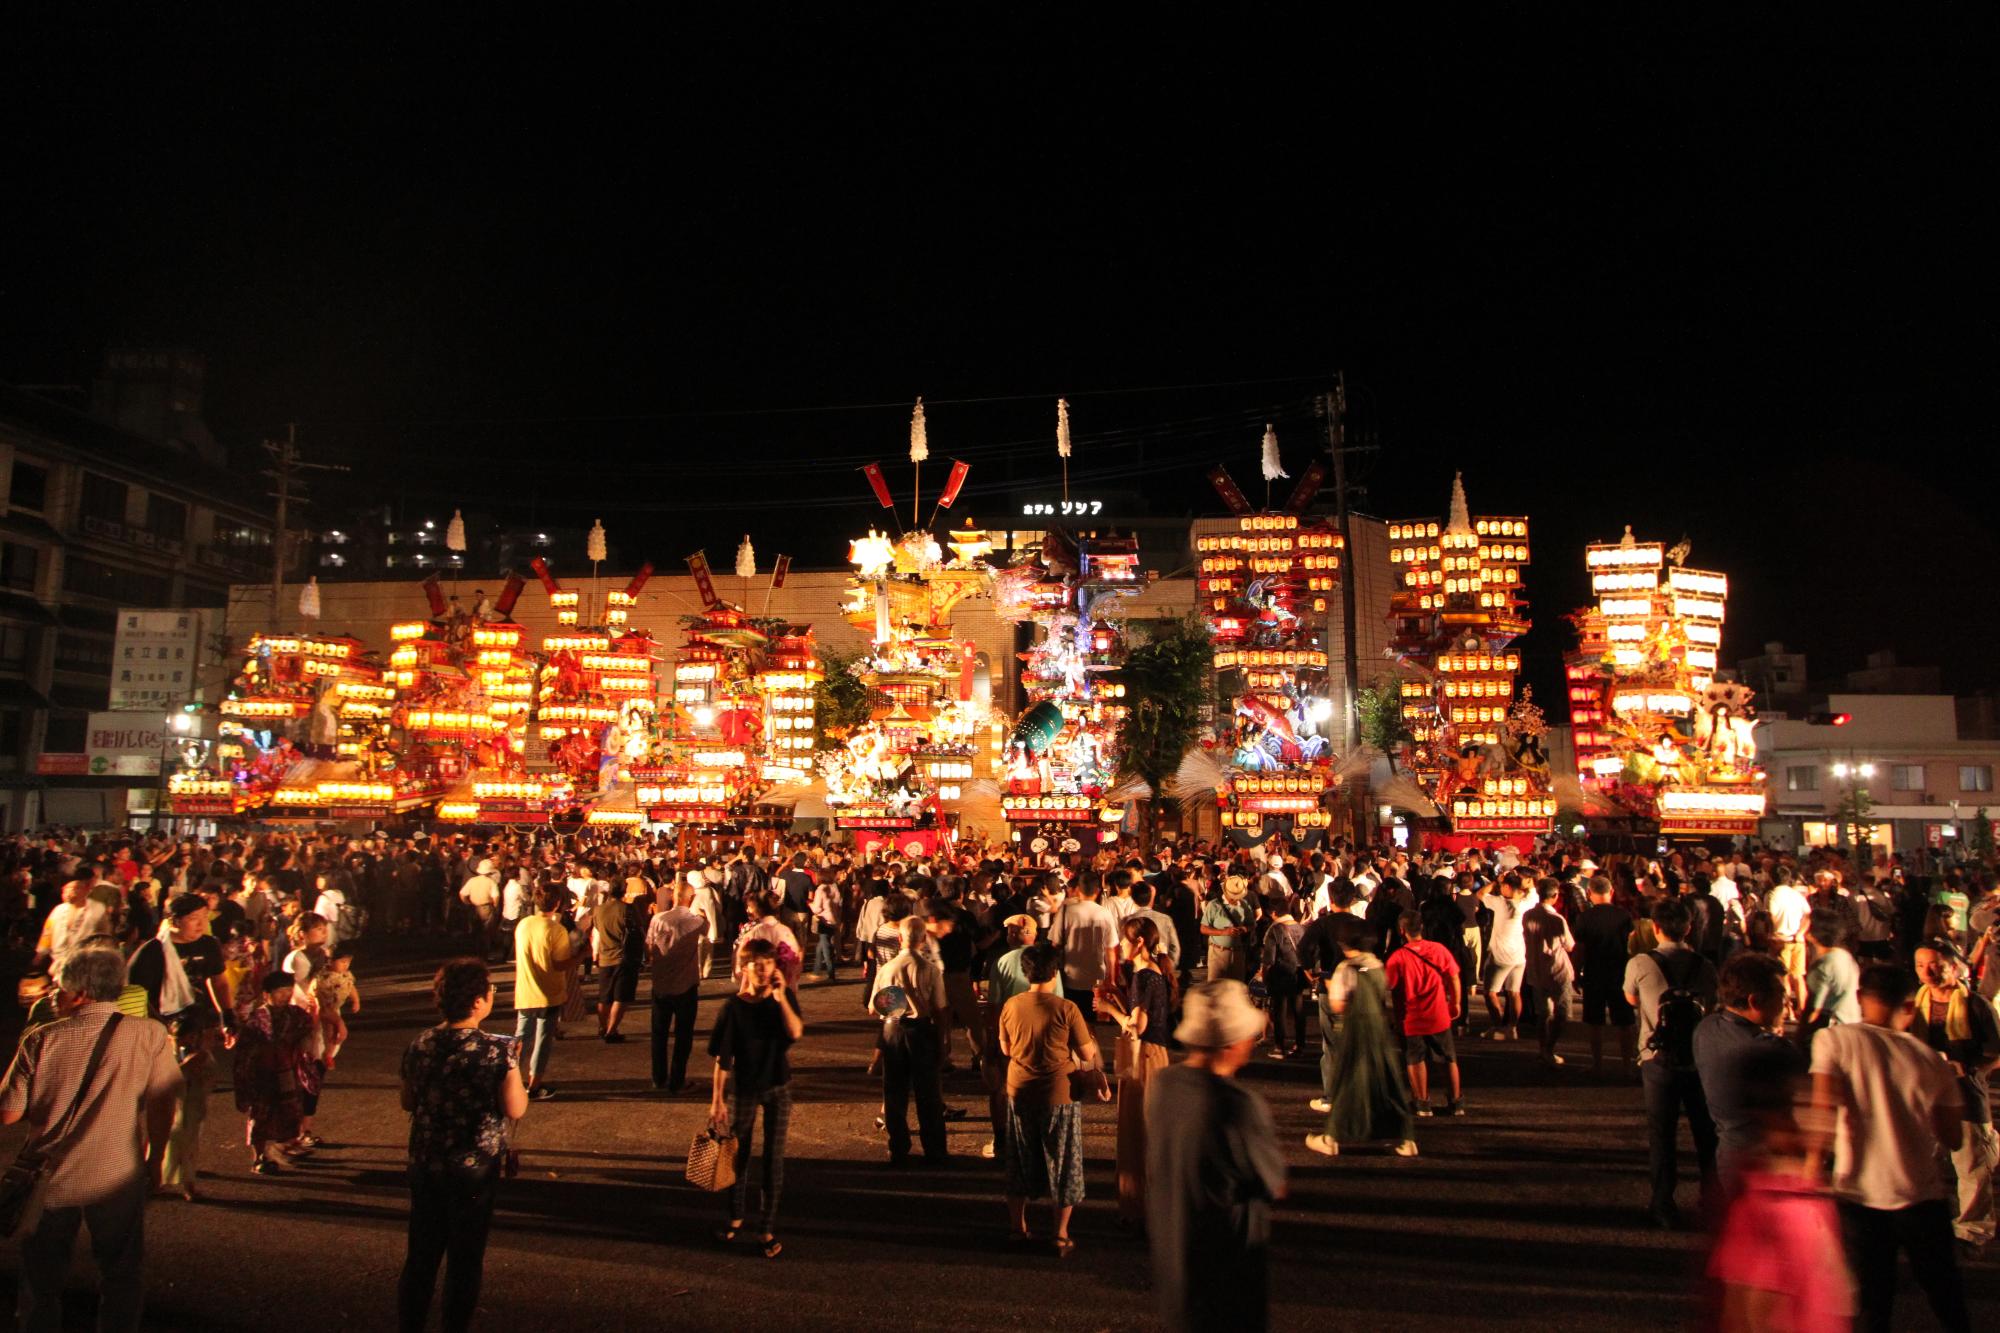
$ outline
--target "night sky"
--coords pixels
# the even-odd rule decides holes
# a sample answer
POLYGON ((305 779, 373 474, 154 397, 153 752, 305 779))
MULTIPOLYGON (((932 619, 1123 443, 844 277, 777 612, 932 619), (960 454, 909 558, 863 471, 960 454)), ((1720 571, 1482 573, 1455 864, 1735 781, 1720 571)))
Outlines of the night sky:
POLYGON ((2000 568, 1990 509, 1992 285, 1989 35, 1976 17, 1891 11, 1879 28, 1539 17, 1471 27, 1445 15, 1418 32, 1085 30, 1060 10, 978 31, 964 21, 873 30, 801 23, 733 31, 275 34, 72 27, 20 34, 5 84, 10 159, 0 275, 0 378, 40 384, 86 383, 107 343, 157 340, 208 354, 210 424, 238 449, 296 419, 311 456, 356 467, 350 496, 491 511, 524 522, 606 522, 622 555, 672 566, 698 545, 723 564, 746 526, 762 551, 829 565, 877 511, 854 467, 880 457, 903 488, 909 400, 926 397, 935 487, 950 456, 971 460, 970 512, 996 520, 1006 497, 1054 485, 1053 399, 1070 397, 1082 483, 1143 494, 1154 513, 1214 511, 1201 471, 1222 460, 1254 495, 1261 423, 1274 419, 1295 474, 1315 444, 1309 397, 1348 371, 1367 511, 1394 517, 1442 512, 1453 468, 1463 468, 1475 511, 1532 515, 1535 679, 1547 681, 1566 634, 1559 615, 1587 598, 1580 546, 1634 527, 1732 575, 1728 658, 1781 638, 1831 674, 1886 646, 1968 690, 1994 684, 2000 641, 1983 587, 2000 568))

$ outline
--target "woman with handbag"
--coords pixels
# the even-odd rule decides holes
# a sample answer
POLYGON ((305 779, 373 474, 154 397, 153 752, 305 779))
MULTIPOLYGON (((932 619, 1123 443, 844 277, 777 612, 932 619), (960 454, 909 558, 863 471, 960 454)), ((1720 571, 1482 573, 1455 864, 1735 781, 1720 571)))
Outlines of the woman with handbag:
POLYGON ((1119 1218, 1127 1224, 1142 1223, 1145 1217, 1146 1095, 1153 1074, 1169 1065, 1167 1040, 1172 1029, 1173 985, 1161 959, 1154 958, 1159 945, 1158 926, 1145 917, 1128 917, 1121 927, 1121 982, 1124 993, 1106 1007, 1120 1027, 1113 1066, 1117 1081, 1118 1124, 1116 1152, 1119 1218))
POLYGON ((773 1231, 783 1183, 783 1157, 791 1107, 789 1049, 803 1035, 804 1025, 773 944, 765 938, 746 939, 739 950, 738 991, 726 1000, 714 1023, 709 1050, 715 1061, 710 1110, 711 1133, 726 1124, 734 1142, 735 1181, 730 1194, 730 1221, 716 1233, 721 1243, 732 1243, 744 1227, 752 1137, 760 1107, 764 1118, 762 1214, 758 1239, 763 1257, 774 1258, 783 1250, 773 1231))
POLYGON ((1009 1000, 1000 1014, 999 1049, 1007 1058, 1008 1121, 1001 1152, 1004 1159, 1011 1242, 1022 1244, 1032 1240, 1025 1213, 1030 1199, 1049 1199, 1053 1216, 1055 1252, 1064 1259, 1075 1251, 1067 1230, 1074 1206, 1083 1200, 1085 1187, 1081 1108, 1074 1100, 1071 1075, 1087 1070, 1099 1101, 1111 1096, 1099 1073, 1100 1053, 1087 1021, 1075 1003, 1053 993, 1061 975, 1060 953, 1052 945, 1040 944, 1024 949, 1021 962, 1030 990, 1009 1000))

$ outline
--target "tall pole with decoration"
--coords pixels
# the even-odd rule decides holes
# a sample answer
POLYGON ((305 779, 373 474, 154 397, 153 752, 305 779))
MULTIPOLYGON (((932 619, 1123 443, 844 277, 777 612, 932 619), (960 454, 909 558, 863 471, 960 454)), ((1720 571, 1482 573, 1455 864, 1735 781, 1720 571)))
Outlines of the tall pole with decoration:
POLYGON ((925 416, 921 396, 916 401, 910 425, 909 456, 913 464, 913 498, 912 521, 914 527, 918 522, 920 511, 920 463, 929 456, 925 416))
POLYGON ((1061 460, 1063 499, 1066 506, 1069 499, 1067 464, 1071 454, 1072 445, 1067 400, 1059 397, 1057 405, 1057 416, 1056 439, 1057 451, 1061 460))

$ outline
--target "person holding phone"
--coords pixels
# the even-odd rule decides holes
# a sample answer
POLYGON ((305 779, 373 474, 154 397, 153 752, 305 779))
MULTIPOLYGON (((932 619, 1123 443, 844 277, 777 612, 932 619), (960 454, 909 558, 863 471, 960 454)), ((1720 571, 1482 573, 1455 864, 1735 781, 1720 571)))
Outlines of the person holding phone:
POLYGON ((789 1049, 804 1034, 803 1020, 772 943, 765 939, 745 940, 738 955, 738 991, 725 1001, 712 1030, 709 1053, 715 1058, 710 1123, 727 1125, 735 1140, 736 1181, 730 1193, 730 1220, 716 1235, 724 1244, 733 1242, 745 1224, 752 1139, 760 1106, 764 1122, 762 1212, 758 1236, 763 1257, 776 1258, 783 1248, 773 1230, 783 1182, 783 1157, 791 1107, 789 1049))

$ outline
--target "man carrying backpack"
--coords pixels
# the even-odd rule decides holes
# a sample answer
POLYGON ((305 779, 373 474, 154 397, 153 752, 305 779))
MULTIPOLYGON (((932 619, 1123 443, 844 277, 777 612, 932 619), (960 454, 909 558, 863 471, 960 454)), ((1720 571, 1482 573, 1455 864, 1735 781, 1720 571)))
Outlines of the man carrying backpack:
POLYGON ((1640 1068, 1646 1103, 1652 1188, 1649 1216, 1662 1229, 1676 1229, 1681 1223, 1674 1196, 1677 1179, 1677 1136, 1681 1116, 1685 1114, 1694 1138, 1705 1198, 1713 1187, 1718 1135, 1708 1109, 1693 1055, 1694 1030, 1716 1001, 1717 973, 1713 965, 1687 944, 1692 921, 1686 904, 1678 899, 1664 899, 1654 906, 1651 917, 1661 942, 1657 949, 1630 958, 1622 982, 1625 999, 1637 1012, 1640 1068))

